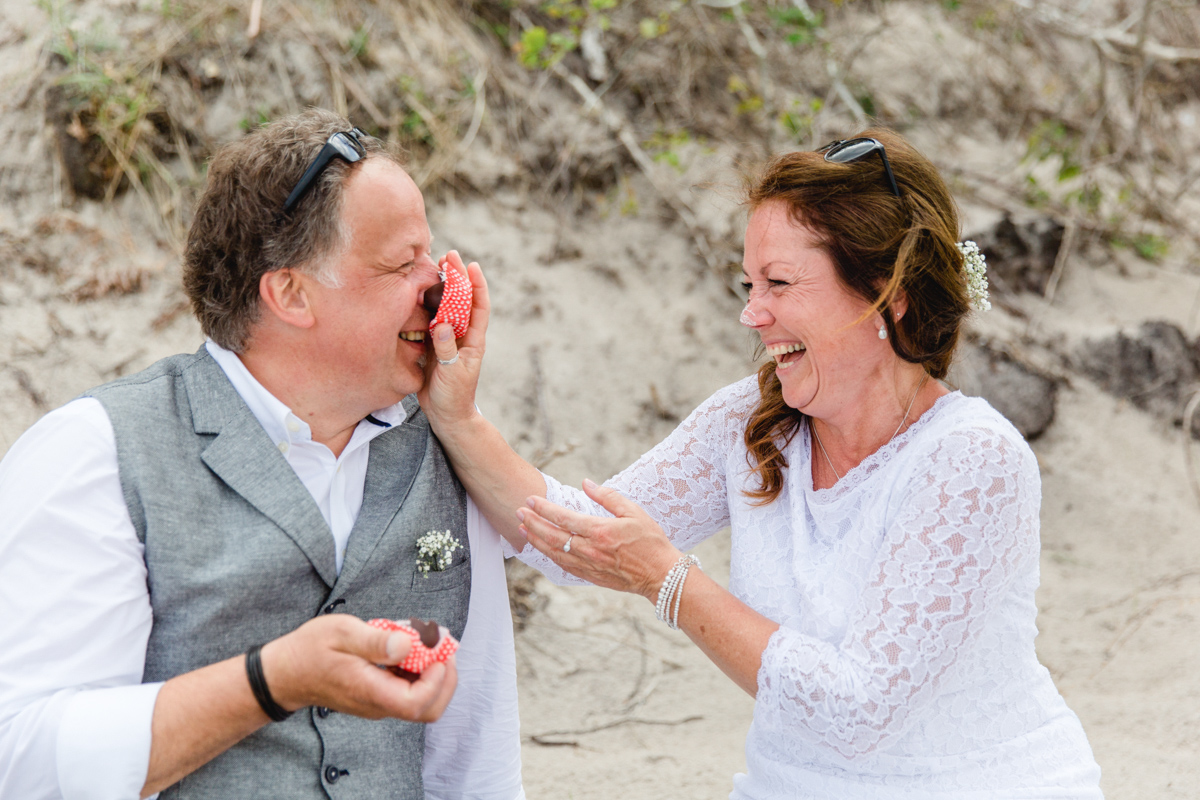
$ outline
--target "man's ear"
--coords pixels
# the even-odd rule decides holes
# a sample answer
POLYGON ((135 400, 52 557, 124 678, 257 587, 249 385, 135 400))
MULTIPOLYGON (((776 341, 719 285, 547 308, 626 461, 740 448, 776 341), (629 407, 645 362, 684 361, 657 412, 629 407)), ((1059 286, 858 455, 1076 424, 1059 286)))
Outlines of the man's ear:
POLYGON ((302 328, 311 328, 315 323, 315 317, 308 291, 308 281, 306 276, 295 270, 286 268, 265 273, 260 279, 259 292, 264 306, 277 318, 286 325, 302 328))

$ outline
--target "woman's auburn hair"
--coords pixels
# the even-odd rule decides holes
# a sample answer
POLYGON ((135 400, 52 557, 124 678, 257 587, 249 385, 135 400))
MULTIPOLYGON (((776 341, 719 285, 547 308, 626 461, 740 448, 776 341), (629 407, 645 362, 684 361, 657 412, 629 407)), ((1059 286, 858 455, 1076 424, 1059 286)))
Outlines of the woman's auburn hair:
MULTIPOLYGON (((866 313, 880 312, 894 352, 905 361, 921 365, 928 375, 939 380, 947 375, 959 337, 962 320, 970 310, 963 256, 958 248, 959 222, 954 200, 935 167, 898 133, 877 127, 857 134, 883 143, 902 197, 897 198, 890 190, 881 159, 875 154, 851 163, 826 162, 822 152, 793 152, 777 158, 748 187, 746 201, 752 213, 768 202, 785 202, 794 223, 807 227, 832 261, 838 278, 848 289, 873 305, 866 313), (902 293, 907 301, 907 310, 898 322, 891 312, 892 301, 902 293)), ((763 506, 778 498, 788 464, 782 452, 800 428, 806 416, 786 404, 773 360, 757 370, 761 399, 750 418, 744 434, 751 470, 759 478, 760 488, 744 492, 763 506)))

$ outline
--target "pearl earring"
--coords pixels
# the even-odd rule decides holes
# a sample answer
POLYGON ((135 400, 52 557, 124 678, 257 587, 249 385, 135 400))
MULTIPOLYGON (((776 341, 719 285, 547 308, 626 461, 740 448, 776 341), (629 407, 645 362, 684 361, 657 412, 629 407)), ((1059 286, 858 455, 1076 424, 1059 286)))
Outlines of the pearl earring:
POLYGON ((887 337, 887 332, 885 327, 881 326, 878 330, 878 338, 881 340, 885 340, 887 337))

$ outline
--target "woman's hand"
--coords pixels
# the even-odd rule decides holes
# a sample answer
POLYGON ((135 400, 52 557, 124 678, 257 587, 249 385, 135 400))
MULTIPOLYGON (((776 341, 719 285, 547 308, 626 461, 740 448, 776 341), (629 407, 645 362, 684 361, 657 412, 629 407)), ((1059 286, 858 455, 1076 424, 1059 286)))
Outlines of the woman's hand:
POLYGON ((682 554, 670 542, 661 528, 636 504, 616 491, 585 480, 582 488, 589 497, 614 514, 613 518, 584 515, 554 504, 541 497, 529 497, 526 508, 517 509, 516 515, 522 524, 520 531, 534 547, 568 572, 598 586, 639 594, 654 603, 665 575, 682 554), (562 549, 570 541, 569 552, 562 549))
POLYGON ((454 341, 453 328, 449 323, 439 324, 431 333, 432 347, 425 364, 425 385, 417 392, 419 402, 435 431, 441 437, 455 425, 470 419, 476 415, 475 396, 485 345, 485 336, 490 309, 487 285, 480 267, 475 261, 464 267, 459 252, 451 250, 439 263, 439 270, 454 269, 466 274, 472 285, 472 306, 468 330, 461 340, 454 341))

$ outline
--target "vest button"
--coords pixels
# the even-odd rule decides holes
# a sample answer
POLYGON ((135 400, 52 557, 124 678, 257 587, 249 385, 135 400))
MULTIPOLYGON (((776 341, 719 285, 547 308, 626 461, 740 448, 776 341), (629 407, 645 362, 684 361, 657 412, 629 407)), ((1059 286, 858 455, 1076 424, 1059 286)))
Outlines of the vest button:
POLYGON ((334 765, 328 765, 324 771, 324 776, 326 781, 331 784, 336 783, 340 776, 339 770, 334 765))
POLYGON ((322 611, 323 614, 328 614, 332 613, 340 606, 345 604, 346 600, 343 598, 339 598, 326 606, 322 611))
POLYGON ((318 716, 323 719, 328 717, 330 713, 330 709, 326 707, 317 707, 316 712, 318 716))

